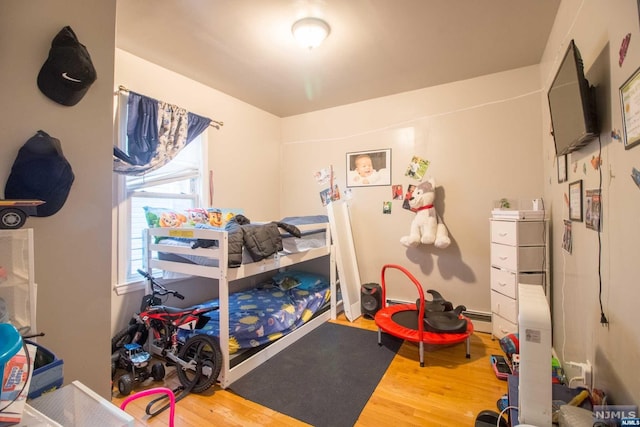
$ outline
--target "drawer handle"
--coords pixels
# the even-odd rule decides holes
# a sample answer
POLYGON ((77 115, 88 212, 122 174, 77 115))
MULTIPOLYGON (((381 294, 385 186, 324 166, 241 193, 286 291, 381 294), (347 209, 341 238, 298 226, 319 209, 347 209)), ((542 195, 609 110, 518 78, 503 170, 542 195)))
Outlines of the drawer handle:
POLYGON ((501 237, 504 237, 508 235, 508 233, 506 232, 501 232, 497 234, 501 237))
POLYGON ((507 286, 507 283, 502 282, 498 282, 498 285, 501 286, 507 286))
POLYGON ((501 330, 501 332, 506 334, 509 333, 509 330, 503 328, 499 329, 501 330))
POLYGON ((500 256, 499 259, 504 261, 505 260, 509 259, 508 258, 508 256, 500 256))

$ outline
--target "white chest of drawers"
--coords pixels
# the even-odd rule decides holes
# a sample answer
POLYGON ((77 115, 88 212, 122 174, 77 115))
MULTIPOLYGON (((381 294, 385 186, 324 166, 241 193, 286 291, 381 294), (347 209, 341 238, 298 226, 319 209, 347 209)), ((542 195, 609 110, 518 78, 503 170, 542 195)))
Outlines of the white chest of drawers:
POLYGON ((490 276, 491 288, 492 334, 494 338, 501 338, 508 334, 518 332, 518 283, 538 284, 544 287, 545 294, 548 295, 548 222, 543 220, 491 219, 490 223, 491 245, 491 272, 490 276))

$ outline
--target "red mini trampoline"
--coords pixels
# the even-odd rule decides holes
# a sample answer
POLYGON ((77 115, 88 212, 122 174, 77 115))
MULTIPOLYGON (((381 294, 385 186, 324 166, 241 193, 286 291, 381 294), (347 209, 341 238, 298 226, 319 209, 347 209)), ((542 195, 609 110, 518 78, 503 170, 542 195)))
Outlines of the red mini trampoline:
POLYGON ((382 267, 381 281, 382 295, 382 308, 375 314, 375 321, 378 328, 378 344, 381 345, 382 332, 409 341, 419 343, 420 366, 424 367, 424 344, 441 345, 448 345, 466 342, 466 357, 470 359, 470 337, 473 332, 473 323, 461 314, 458 318, 466 320, 466 332, 455 333, 445 332, 433 332, 425 330, 424 317, 425 298, 422 286, 410 272, 401 266, 388 264, 382 267), (407 276, 416 286, 421 302, 420 307, 413 303, 403 304, 387 305, 386 298, 386 288, 385 271, 390 268, 399 270, 407 276))

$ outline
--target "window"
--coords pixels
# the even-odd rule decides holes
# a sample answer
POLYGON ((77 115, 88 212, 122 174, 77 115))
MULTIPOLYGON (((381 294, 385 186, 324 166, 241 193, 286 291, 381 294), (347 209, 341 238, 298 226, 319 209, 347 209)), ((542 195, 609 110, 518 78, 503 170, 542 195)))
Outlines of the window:
POLYGON ((204 182, 203 178, 206 167, 203 160, 207 158, 206 153, 206 132, 196 138, 179 153, 177 157, 162 167, 143 176, 127 176, 115 174, 118 184, 118 196, 117 221, 118 225, 117 240, 117 284, 138 282, 142 279, 136 270, 144 267, 143 252, 143 231, 147 226, 143 206, 149 206, 181 210, 201 206, 204 182))

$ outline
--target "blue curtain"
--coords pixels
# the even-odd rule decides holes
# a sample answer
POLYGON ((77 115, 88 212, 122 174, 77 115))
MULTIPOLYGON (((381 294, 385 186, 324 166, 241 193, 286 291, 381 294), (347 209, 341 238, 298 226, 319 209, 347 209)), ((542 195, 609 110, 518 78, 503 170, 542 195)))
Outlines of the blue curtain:
POLYGON ((212 120, 189 112, 182 108, 141 95, 134 92, 129 92, 127 107, 127 138, 125 150, 114 146, 114 172, 127 175, 143 175, 148 172, 158 169, 173 159, 180 151, 209 126, 212 120))

